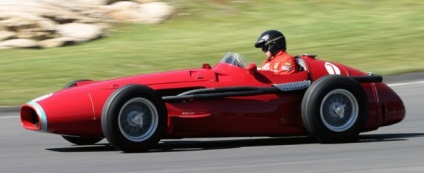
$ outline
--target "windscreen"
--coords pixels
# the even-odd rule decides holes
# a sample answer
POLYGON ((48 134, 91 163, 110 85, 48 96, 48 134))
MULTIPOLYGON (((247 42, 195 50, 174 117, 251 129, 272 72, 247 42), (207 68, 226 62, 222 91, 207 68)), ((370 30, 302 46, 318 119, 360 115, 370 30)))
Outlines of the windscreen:
POLYGON ((229 52, 227 52, 223 57, 221 61, 219 62, 228 64, 233 65, 238 67, 245 68, 246 66, 246 65, 243 59, 245 58, 241 55, 237 53, 229 52))

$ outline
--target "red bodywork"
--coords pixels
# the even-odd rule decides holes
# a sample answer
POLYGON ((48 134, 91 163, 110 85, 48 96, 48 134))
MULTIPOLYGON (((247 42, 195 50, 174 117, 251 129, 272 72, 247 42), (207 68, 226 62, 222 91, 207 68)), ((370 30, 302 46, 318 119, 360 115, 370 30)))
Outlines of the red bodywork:
MULTIPOLYGON (((206 64, 202 68, 141 75, 102 81, 79 82, 76 87, 64 89, 29 102, 21 107, 21 119, 23 127, 30 130, 66 135, 103 137, 101 122, 102 109, 109 96, 118 88, 130 84, 140 84, 148 86, 155 90, 162 96, 172 96, 190 90, 202 88, 216 88, 240 86, 268 87, 274 84, 285 83, 309 80, 313 82, 319 78, 331 74, 338 74, 348 76, 368 76, 368 74, 352 68, 339 64, 316 59, 312 56, 305 55, 299 58, 303 61, 305 70, 294 74, 286 75, 276 75, 272 72, 268 71, 255 70, 255 65, 244 68, 221 62, 212 68, 206 64)), ((209 137, 240 136, 274 136, 303 135, 307 134, 301 119, 301 103, 305 90, 277 94, 263 94, 248 96, 240 96, 205 99, 196 99, 180 102, 166 102, 168 117, 168 126, 164 138, 209 137)), ((361 84, 367 94, 369 103, 369 116, 365 127, 362 131, 374 130, 382 126, 393 124, 401 121, 405 115, 404 104, 397 94, 384 83, 376 83, 368 82, 361 84)))

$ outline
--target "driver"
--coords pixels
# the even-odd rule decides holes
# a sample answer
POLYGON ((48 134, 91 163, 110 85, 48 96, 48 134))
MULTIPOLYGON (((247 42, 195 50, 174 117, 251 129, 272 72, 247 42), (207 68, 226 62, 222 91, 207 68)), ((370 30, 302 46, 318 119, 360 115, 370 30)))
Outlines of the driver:
POLYGON ((272 71, 276 74, 289 74, 297 72, 298 67, 294 57, 286 52, 286 41, 284 35, 280 32, 276 30, 269 30, 262 33, 255 44, 255 48, 261 48, 265 54, 267 58, 263 63, 260 68, 262 70, 268 70, 272 71))

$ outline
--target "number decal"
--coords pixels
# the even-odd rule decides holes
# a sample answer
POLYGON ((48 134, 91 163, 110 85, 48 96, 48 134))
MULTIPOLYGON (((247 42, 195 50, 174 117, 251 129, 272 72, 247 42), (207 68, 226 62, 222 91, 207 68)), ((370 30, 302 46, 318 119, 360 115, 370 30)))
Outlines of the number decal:
POLYGON ((340 75, 341 73, 339 68, 335 65, 331 63, 327 62, 325 64, 326 71, 327 69, 328 74, 333 75, 340 75))

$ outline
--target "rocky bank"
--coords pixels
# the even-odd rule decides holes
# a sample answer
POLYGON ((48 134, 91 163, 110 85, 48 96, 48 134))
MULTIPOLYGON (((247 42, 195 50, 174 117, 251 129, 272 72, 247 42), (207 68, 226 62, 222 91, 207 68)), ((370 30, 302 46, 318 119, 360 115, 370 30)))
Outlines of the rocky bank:
POLYGON ((0 49, 15 48, 49 48, 75 44, 89 41, 103 37, 107 35, 109 27, 114 23, 134 23, 155 24, 160 23, 167 19, 174 13, 175 9, 167 3, 148 0, 118 1, 106 0, 0 0, 0 49))

